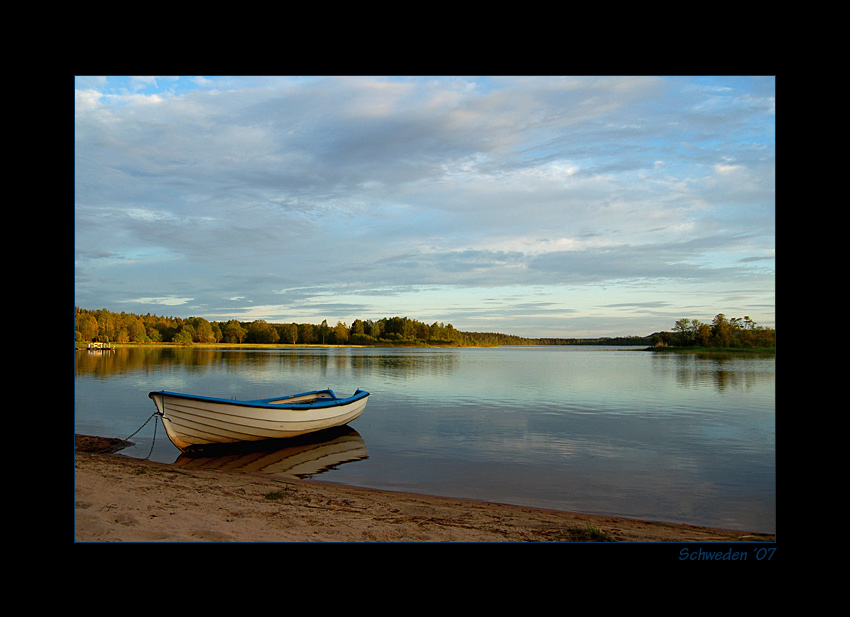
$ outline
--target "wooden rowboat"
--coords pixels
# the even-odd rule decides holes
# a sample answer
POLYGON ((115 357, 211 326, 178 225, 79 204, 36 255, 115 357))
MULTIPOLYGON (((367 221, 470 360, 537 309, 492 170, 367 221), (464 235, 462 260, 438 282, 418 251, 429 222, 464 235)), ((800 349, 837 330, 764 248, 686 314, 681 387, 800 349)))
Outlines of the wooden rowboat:
POLYGON ((331 389, 327 389, 288 396, 254 400, 234 400, 162 391, 149 392, 149 397, 153 400, 170 441, 182 451, 205 445, 241 442, 293 437, 347 424, 363 414, 370 393, 359 389, 351 397, 338 398, 331 389))

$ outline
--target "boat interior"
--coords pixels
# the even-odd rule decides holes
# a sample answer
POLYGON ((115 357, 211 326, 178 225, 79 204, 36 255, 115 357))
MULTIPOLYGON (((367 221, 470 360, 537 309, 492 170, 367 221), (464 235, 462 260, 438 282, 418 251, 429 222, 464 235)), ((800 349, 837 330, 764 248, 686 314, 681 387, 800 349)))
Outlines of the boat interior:
POLYGON ((337 398, 332 391, 329 390, 325 391, 313 392, 298 396, 287 397, 265 401, 269 404, 311 404, 321 399, 322 400, 333 399, 337 398))

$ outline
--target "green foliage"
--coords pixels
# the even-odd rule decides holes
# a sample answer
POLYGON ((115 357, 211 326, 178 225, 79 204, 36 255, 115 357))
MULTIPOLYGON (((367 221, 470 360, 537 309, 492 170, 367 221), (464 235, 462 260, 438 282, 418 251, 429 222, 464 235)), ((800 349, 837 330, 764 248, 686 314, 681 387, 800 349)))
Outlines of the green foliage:
POLYGON ((247 332, 240 322, 234 319, 227 321, 222 330, 222 342, 231 343, 242 343, 247 335, 247 332))
POLYGON ((281 337, 277 328, 264 320, 256 320, 248 324, 245 340, 246 343, 258 343, 262 344, 277 343, 281 337))
POLYGON ((184 345, 216 343, 302 345, 319 344, 342 345, 446 346, 567 345, 659 345, 719 347, 774 347, 774 330, 757 326, 749 317, 728 319, 721 312, 710 325, 687 319, 677 321, 672 332, 662 332, 647 336, 635 336, 588 338, 529 338, 490 332, 464 332, 442 322, 429 324, 406 317, 398 316, 376 320, 355 319, 350 327, 341 321, 331 328, 325 319, 321 324, 297 323, 269 323, 263 320, 243 322, 233 319, 223 322, 212 322, 200 317, 185 318, 117 313, 104 309, 92 310, 75 307, 75 342, 150 343, 170 343, 184 345))
POLYGON ((184 318, 116 313, 105 309, 91 310, 75 307, 75 341, 81 343, 93 341, 125 343, 172 343, 184 345, 217 343, 244 344, 274 344, 387 345, 441 345, 464 346, 512 344, 537 344, 535 340, 494 333, 465 333, 457 330, 450 324, 438 323, 428 324, 405 317, 394 317, 377 320, 355 320, 350 327, 341 321, 331 328, 325 319, 321 324, 297 323, 271 324, 262 319, 244 323, 234 319, 223 322, 211 322, 199 317, 184 318))
POLYGON ((718 313, 710 324, 702 323, 698 320, 684 318, 677 321, 674 326, 672 333, 656 333, 653 337, 654 343, 658 346, 723 348, 775 348, 775 330, 757 325, 750 317, 728 319, 724 313, 718 313))

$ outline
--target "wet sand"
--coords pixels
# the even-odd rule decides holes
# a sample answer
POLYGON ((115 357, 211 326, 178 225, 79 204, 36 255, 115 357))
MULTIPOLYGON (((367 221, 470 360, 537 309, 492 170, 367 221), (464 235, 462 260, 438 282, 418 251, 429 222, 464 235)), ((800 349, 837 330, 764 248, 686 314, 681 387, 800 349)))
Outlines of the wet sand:
POLYGON ((77 435, 75 457, 75 505, 74 538, 77 543, 122 542, 577 542, 689 543, 694 542, 775 542, 775 535, 566 512, 477 501, 361 488, 313 480, 283 479, 256 474, 176 466, 122 456, 120 441, 77 435))

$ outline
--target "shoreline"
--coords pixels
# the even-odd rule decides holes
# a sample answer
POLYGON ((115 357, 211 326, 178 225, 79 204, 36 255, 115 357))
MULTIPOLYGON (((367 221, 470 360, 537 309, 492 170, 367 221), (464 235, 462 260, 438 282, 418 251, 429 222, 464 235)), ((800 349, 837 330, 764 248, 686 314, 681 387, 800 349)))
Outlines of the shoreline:
POLYGON ((775 543, 775 534, 761 533, 558 511, 473 500, 364 488, 316 480, 282 479, 250 473, 190 468, 128 457, 117 453, 123 446, 121 440, 76 435, 75 444, 75 506, 74 539, 76 543, 129 542, 402 542, 409 543, 454 542, 477 543, 514 542, 736 543, 736 551, 745 552, 748 543, 775 543))
POLYGON ((109 348, 102 350, 86 348, 85 343, 75 343, 75 351, 114 351, 118 349, 147 348, 182 349, 227 349, 231 350, 250 349, 279 349, 288 350, 338 348, 411 348, 444 349, 465 349, 511 347, 592 347, 596 346, 629 348, 635 351, 688 354, 692 353, 719 354, 738 354, 775 355, 775 347, 709 347, 691 346, 687 347, 665 346, 646 346, 642 344, 610 343, 601 342, 587 343, 549 344, 518 344, 514 345, 496 344, 480 344, 472 345, 450 344, 408 343, 394 343, 386 342, 371 344, 275 343, 202 343, 181 344, 168 342, 169 343, 111 343, 109 348))

